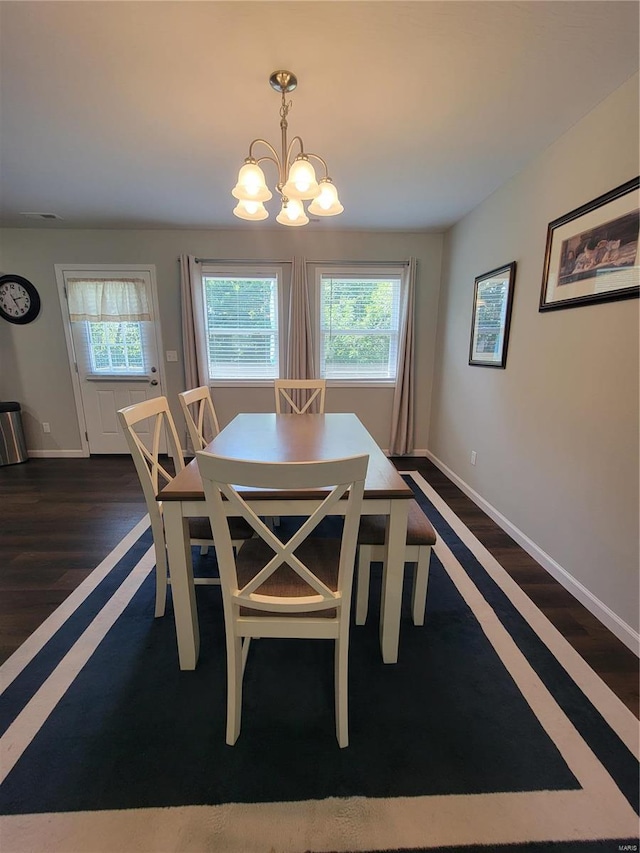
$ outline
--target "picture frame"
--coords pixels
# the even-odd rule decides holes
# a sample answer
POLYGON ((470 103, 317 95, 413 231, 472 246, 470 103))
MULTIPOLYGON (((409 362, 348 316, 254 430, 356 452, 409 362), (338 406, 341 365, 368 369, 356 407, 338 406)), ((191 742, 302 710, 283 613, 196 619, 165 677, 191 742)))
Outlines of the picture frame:
POLYGON ((551 222, 548 226, 539 311, 547 311, 631 298, 640 296, 639 236, 640 178, 637 177, 551 222))
POLYGON ((469 357, 469 365, 504 369, 506 365, 507 349, 510 329, 517 262, 513 261, 475 278, 471 331, 469 357))

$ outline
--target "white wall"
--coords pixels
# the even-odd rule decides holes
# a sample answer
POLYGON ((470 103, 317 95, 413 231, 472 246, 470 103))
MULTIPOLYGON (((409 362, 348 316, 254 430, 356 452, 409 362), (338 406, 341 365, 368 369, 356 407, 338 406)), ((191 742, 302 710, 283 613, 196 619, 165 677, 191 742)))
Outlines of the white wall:
MULTIPOLYGON (((20 401, 28 450, 58 453, 79 450, 81 446, 53 264, 132 263, 156 265, 163 349, 179 351, 179 363, 166 363, 167 392, 181 435, 185 429, 175 395, 184 388, 181 333, 178 255, 186 253, 206 258, 286 259, 299 254, 311 260, 400 261, 414 255, 418 260, 416 369, 416 448, 427 448, 441 260, 442 235, 425 233, 308 231, 304 233, 283 228, 264 228, 247 224, 247 228, 225 231, 127 231, 47 229, 6 229, 0 232, 0 272, 23 275, 38 287, 42 302, 41 313, 34 322, 22 327, 3 322, 0 328, 0 399, 20 401), (44 435, 40 423, 49 421, 52 433, 44 435)), ((327 411, 356 411, 383 449, 388 447, 393 389, 334 388, 327 396, 327 411)), ((215 401, 223 425, 240 411, 273 411, 273 390, 266 389, 215 389, 215 401)))
POLYGON ((429 448, 433 455, 485 501, 531 541, 528 548, 632 647, 638 640, 638 299, 540 313, 538 309, 547 227, 549 222, 638 175, 638 78, 637 74, 522 171, 446 234, 429 448), (474 277, 514 260, 518 263, 506 370, 468 366, 468 357, 474 277), (470 465, 470 451, 477 451, 477 466, 470 465))

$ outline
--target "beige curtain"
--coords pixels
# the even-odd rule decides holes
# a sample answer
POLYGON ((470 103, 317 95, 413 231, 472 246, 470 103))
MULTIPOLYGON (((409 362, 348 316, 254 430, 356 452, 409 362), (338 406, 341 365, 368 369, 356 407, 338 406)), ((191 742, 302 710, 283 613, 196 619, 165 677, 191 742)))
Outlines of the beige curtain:
POLYGON ((398 373, 393 402, 390 448, 391 455, 408 455, 414 450, 414 337, 415 291, 417 264, 415 258, 410 258, 403 301, 401 326, 398 351, 398 373))
POLYGON ((66 283, 70 318, 73 322, 81 321, 100 322, 128 322, 149 321, 151 318, 146 287, 144 279, 138 278, 103 279, 69 278, 66 283))
MULTIPOLYGON (((289 335, 286 365, 286 378, 293 379, 310 379, 315 378, 314 356, 310 312, 306 258, 293 257, 292 264, 289 311, 289 335)), ((296 405, 302 406, 306 400, 306 392, 302 390, 294 390, 291 395, 296 405)), ((316 402, 314 402, 311 409, 316 410, 316 402)))
POLYGON ((200 291, 202 286, 201 271, 201 265, 195 257, 183 254, 180 258, 180 285, 183 349, 185 380, 185 386, 187 390, 204 385, 208 385, 209 381, 206 354, 202 341, 203 336, 199 332, 198 324, 202 315, 197 307, 202 300, 200 291))

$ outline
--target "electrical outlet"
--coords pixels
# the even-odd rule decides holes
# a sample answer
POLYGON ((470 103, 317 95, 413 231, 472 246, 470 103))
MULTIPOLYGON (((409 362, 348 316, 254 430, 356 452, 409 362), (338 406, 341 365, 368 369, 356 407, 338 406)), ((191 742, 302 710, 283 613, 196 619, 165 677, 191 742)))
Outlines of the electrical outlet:
POLYGON ((45 422, 42 423, 43 432, 45 433, 49 433, 51 432, 50 425, 49 423, 45 422))
POLYGON ((476 465, 477 455, 476 451, 471 451, 471 455, 470 460, 472 465, 476 465))
POLYGON ((178 360, 177 351, 166 351, 166 361, 169 362, 177 362, 178 360))

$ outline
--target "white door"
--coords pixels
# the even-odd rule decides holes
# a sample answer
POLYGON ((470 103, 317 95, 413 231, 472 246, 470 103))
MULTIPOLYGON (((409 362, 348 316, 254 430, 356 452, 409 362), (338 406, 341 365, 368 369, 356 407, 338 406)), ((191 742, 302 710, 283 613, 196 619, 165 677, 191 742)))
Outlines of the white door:
MULTIPOLYGON (((85 452, 92 454, 127 454, 129 450, 117 417, 117 410, 163 394, 162 366, 159 357, 160 348, 159 333, 155 318, 155 282, 150 267, 82 268, 75 267, 61 267, 59 278, 63 290, 61 297, 66 308, 67 331, 72 370, 74 375, 80 425, 85 452), (143 279, 148 295, 149 319, 121 321, 72 320, 69 314, 69 280, 106 281, 112 282, 130 278, 143 279)), ((142 422, 138 431, 144 436, 146 423, 142 422)))

